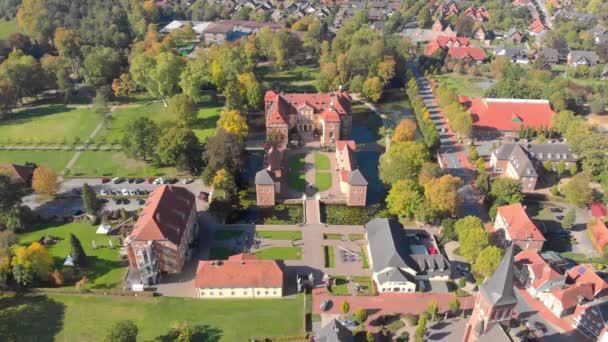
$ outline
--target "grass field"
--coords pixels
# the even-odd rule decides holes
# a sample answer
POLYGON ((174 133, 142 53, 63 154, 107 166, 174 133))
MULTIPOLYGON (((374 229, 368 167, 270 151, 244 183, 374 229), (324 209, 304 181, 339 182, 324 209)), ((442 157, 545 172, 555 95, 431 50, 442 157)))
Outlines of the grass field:
POLYGON ((304 334, 302 294, 290 298, 280 299, 234 299, 203 300, 188 298, 175 298, 165 297, 145 298, 67 295, 27 296, 0 299, 0 336, 7 340, 36 341, 101 341, 114 323, 130 319, 138 326, 138 341, 165 341, 164 337, 176 323, 185 322, 197 332, 193 341, 247 341, 256 338, 304 334))
POLYGON ((325 191, 330 189, 332 184, 332 177, 330 172, 316 172, 315 177, 315 185, 316 187, 319 192, 325 191))
POLYGON ((153 165, 140 160, 131 159, 121 152, 109 151, 86 151, 82 153, 70 172, 69 176, 113 176, 132 177, 136 176, 147 177, 161 176, 174 177, 178 174, 176 169, 171 167, 163 168, 159 168, 153 165))
POLYGON ((315 168, 318 170, 329 170, 331 166, 330 159, 324 154, 317 152, 314 154, 315 162, 315 168))
POLYGON ((368 259, 367 252, 366 248, 363 246, 361 246, 362 267, 363 268, 369 268, 369 263, 368 259))
POLYGON ((240 236, 244 233, 243 232, 239 230, 219 230, 214 233, 214 239, 217 240, 229 240, 240 236))
POLYGON ((118 238, 105 235, 99 235, 95 233, 97 228, 86 223, 71 223, 63 225, 56 225, 21 235, 19 242, 23 244, 39 241, 43 237, 49 235, 63 239, 56 244, 49 247, 49 252, 53 255, 55 263, 55 267, 60 270, 64 268, 63 263, 71 249, 70 240, 70 233, 74 234, 80 241, 87 256, 87 262, 86 271, 90 281, 89 283, 92 288, 109 288, 119 286, 126 270, 126 263, 120 261, 118 246, 119 243, 118 238), (111 240, 115 248, 109 248, 109 240, 111 240), (96 243, 96 249, 93 248, 92 241, 96 243))
POLYGON ((71 159, 75 152, 71 151, 4 151, 0 151, 0 164, 9 163, 19 164, 23 165, 27 162, 32 162, 38 165, 44 165, 48 166, 57 172, 59 172, 64 169, 70 159, 71 159))
POLYGON ((13 113, 10 117, 0 120, 0 143, 6 145, 17 143, 30 144, 44 143, 53 144, 72 144, 77 137, 82 142, 90 135, 101 119, 100 115, 95 113, 92 109, 78 109, 70 108, 60 105, 49 105, 20 111, 13 113))
POLYGON ((268 66, 265 66, 256 68, 256 72, 262 75, 264 81, 269 82, 275 91, 291 92, 316 93, 315 80, 319 72, 319 67, 315 66, 299 66, 280 71, 276 71, 268 66))
POLYGON ((254 253, 259 259, 266 260, 302 260, 302 251, 301 247, 271 247, 269 248, 263 249, 255 253, 254 253))
POLYGON ((16 20, 7 21, 3 19, 0 19, 0 39, 6 39, 9 35, 13 33, 18 32, 18 28, 17 25, 16 20))
POLYGON ((485 91, 475 83, 477 82, 486 80, 482 77, 463 75, 453 72, 451 73, 436 76, 436 79, 439 80, 445 81, 448 87, 454 89, 457 93, 457 95, 464 95, 474 97, 482 97, 485 91))
POLYGON ((288 174, 288 183, 291 188, 297 191, 305 191, 306 186, 305 175, 304 176, 305 154, 299 154, 292 157, 288 162, 289 168, 290 170, 288 174))
POLYGON ((323 246, 325 261, 325 267, 328 268, 334 268, 335 266, 334 253, 335 255, 334 247, 332 246, 323 246))
POLYGON ((260 237, 273 240, 302 240, 302 231, 283 231, 261 230, 256 232, 260 237))
MULTIPOLYGON (((333 277, 335 280, 335 285, 331 287, 331 288, 330 292, 335 295, 342 296, 346 296, 349 294, 348 287, 348 281, 346 276, 337 276, 333 277)), ((341 305, 341 303, 337 303, 337 305, 341 305)))

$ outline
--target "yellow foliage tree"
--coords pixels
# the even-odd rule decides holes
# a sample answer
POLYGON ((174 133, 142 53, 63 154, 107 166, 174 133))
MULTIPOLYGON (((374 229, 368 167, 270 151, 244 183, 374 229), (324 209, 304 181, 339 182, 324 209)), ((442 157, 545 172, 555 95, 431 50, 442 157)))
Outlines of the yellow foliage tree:
POLYGON ((385 84, 395 77, 395 67, 396 63, 394 59, 392 58, 388 58, 378 63, 378 74, 385 84))
POLYGON ((129 73, 123 73, 117 78, 113 80, 112 87, 113 92, 115 96, 119 97, 123 96, 127 96, 134 92, 136 87, 135 83, 131 77, 129 73))
POLYGON ((442 176, 443 177, 433 179, 424 184, 424 193, 426 198, 437 211, 446 214, 454 214, 460 202, 460 201, 457 191, 463 183, 461 178, 447 174, 442 176))
POLYGON ((392 140, 396 142, 407 141, 412 141, 415 139, 416 129, 416 124, 413 120, 409 119, 403 119, 396 128, 393 136, 392 140))
POLYGON ((36 241, 27 247, 23 246, 17 247, 15 250, 15 254, 12 260, 13 267, 20 270, 19 275, 16 280, 24 285, 31 285, 28 281, 35 279, 46 281, 51 274, 53 259, 46 247, 36 241))
POLYGON ((32 188, 37 192, 41 194, 51 196, 55 195, 58 190, 59 186, 58 177, 56 173, 50 168, 46 166, 39 166, 34 172, 32 182, 32 188))
POLYGON ((248 126, 245 118, 241 114, 238 110, 223 110, 220 115, 217 125, 222 128, 227 132, 238 136, 242 138, 246 137, 248 133, 248 126))

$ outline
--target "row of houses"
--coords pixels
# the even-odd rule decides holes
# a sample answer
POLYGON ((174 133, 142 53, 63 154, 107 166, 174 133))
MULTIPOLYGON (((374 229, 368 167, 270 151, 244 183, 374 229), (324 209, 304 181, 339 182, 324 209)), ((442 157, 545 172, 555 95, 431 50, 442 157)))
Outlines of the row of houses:
POLYGON ((264 27, 270 29, 270 31, 275 32, 285 28, 283 24, 277 23, 240 20, 221 20, 213 22, 194 21, 174 20, 158 31, 163 34, 168 34, 177 30, 181 30, 188 26, 196 33, 196 40, 210 44, 215 43, 222 43, 226 41, 233 41, 245 36, 259 32, 264 27))

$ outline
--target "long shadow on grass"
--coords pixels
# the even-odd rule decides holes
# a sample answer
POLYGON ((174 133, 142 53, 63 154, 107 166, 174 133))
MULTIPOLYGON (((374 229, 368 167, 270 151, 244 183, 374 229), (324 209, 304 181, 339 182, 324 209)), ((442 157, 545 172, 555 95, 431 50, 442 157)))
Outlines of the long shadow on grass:
POLYGON ((59 113, 63 113, 68 112, 74 110, 74 108, 69 108, 65 106, 47 106, 49 107, 44 107, 28 109, 10 114, 0 118, 7 118, 0 120, 0 123, 5 124, 18 124, 28 122, 36 118, 59 113))
POLYGON ((203 129, 214 128, 219 118, 219 114, 210 117, 202 118, 198 118, 194 124, 193 123, 192 128, 197 129, 203 129))
MULTIPOLYGON (((197 325, 192 328, 192 337, 191 341, 196 342, 216 342, 220 340, 222 336, 222 330, 208 325, 197 325)), ((168 334, 157 337, 154 341, 161 342, 165 342, 178 341, 179 331, 172 329, 168 334)))
POLYGON ((43 295, 31 296, 21 295, 0 298, 0 332, 1 340, 52 342, 56 334, 62 330, 65 310, 64 304, 53 300, 43 295))

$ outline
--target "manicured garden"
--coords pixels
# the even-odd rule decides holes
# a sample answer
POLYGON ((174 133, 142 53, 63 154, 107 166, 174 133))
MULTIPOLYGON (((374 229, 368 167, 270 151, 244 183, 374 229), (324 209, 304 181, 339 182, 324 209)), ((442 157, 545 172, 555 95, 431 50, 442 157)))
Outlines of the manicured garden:
POLYGON ((331 287, 330 292, 334 295, 341 296, 345 296, 349 295, 348 286, 349 281, 348 280, 346 276, 336 276, 332 277, 334 280, 334 285, 331 287))
POLYGON ((317 91, 315 84, 316 78, 319 72, 319 67, 315 66, 298 66, 289 68, 286 70, 278 71, 274 70, 269 66, 256 67, 257 72, 264 75, 264 80, 268 82, 274 90, 278 90, 288 93, 296 93, 300 92, 309 93, 316 93, 317 91))
POLYGON ((305 192, 306 187, 306 183, 304 171, 305 163, 305 154, 297 154, 289 159, 288 164, 289 168, 288 177, 288 183, 291 188, 297 191, 305 192))
POLYGON ((365 239, 365 235, 364 234, 360 234, 352 233, 353 234, 348 234, 348 237, 350 241, 354 241, 363 240, 365 239))
POLYGON ((322 171, 330 170, 331 165, 329 157, 322 153, 318 152, 317 151, 314 155, 315 161, 315 167, 317 171, 324 170, 322 171))
POLYGON ((269 247, 254 253, 259 259, 266 260, 302 260, 302 247, 269 247))
POLYGON ((95 113, 93 109, 85 108, 69 108, 63 105, 49 105, 39 107, 21 110, 13 113, 6 118, 0 120, 0 144, 6 145, 25 144, 29 145, 48 144, 72 144, 77 141, 82 142, 88 138, 102 118, 99 114, 95 113))
POLYGON ((262 238, 274 240, 302 240, 302 232, 293 230, 287 231, 264 230, 260 230, 255 233, 262 238))
POLYGON ((58 237, 60 240, 48 247, 49 251, 54 258, 55 268, 63 272, 68 271, 69 266, 63 266, 65 259, 71 251, 70 234, 74 234, 80 241, 87 256, 87 264, 83 269, 89 280, 89 286, 92 288, 108 288, 119 287, 126 271, 126 261, 121 260, 119 254, 119 246, 120 242, 118 237, 112 237, 105 235, 96 234, 97 227, 86 223, 69 223, 62 225, 53 225, 41 228, 32 232, 20 235, 19 243, 23 244, 27 244, 38 241, 47 236, 58 237), (110 247, 110 241, 112 241, 113 247, 110 247), (94 240, 96 248, 93 247, 94 240))
POLYGON ((328 268, 334 268, 335 266, 335 251, 333 246, 323 246, 325 261, 325 267, 328 268))
POLYGON ((0 153, 0 164, 9 163, 24 165, 27 162, 32 162, 38 165, 45 165, 51 168, 57 172, 63 170, 75 152, 71 151, 15 151, 17 150, 10 151, 2 150, 0 153))
POLYGON ((104 176, 108 177, 113 176, 133 177, 137 176, 144 177, 158 177, 163 176, 170 177, 174 177, 178 175, 177 169, 171 167, 161 168, 157 167, 153 164, 127 157, 123 152, 109 151, 86 151, 81 153, 79 158, 72 168, 69 174, 71 176, 104 176))
POLYGON ((332 184, 332 176, 330 172, 316 172, 315 175, 315 184, 317 191, 321 192, 326 191, 330 189, 332 184))
POLYGON ((10 297, 0 297, 0 336, 8 340, 37 341, 100 341, 115 323, 126 320, 132 320, 139 329, 138 340, 146 341, 157 340, 162 341, 174 324, 181 322, 187 323, 196 333, 194 340, 209 341, 244 341, 256 338, 299 335, 304 333, 303 300, 301 294, 291 298, 254 300, 240 299, 201 300, 189 298, 161 297, 149 298, 67 295, 37 295, 10 297))
POLYGON ((350 207, 343 205, 327 204, 321 203, 320 209, 321 219, 322 222, 332 225, 364 225, 378 214, 381 208, 378 204, 365 207, 350 207))

